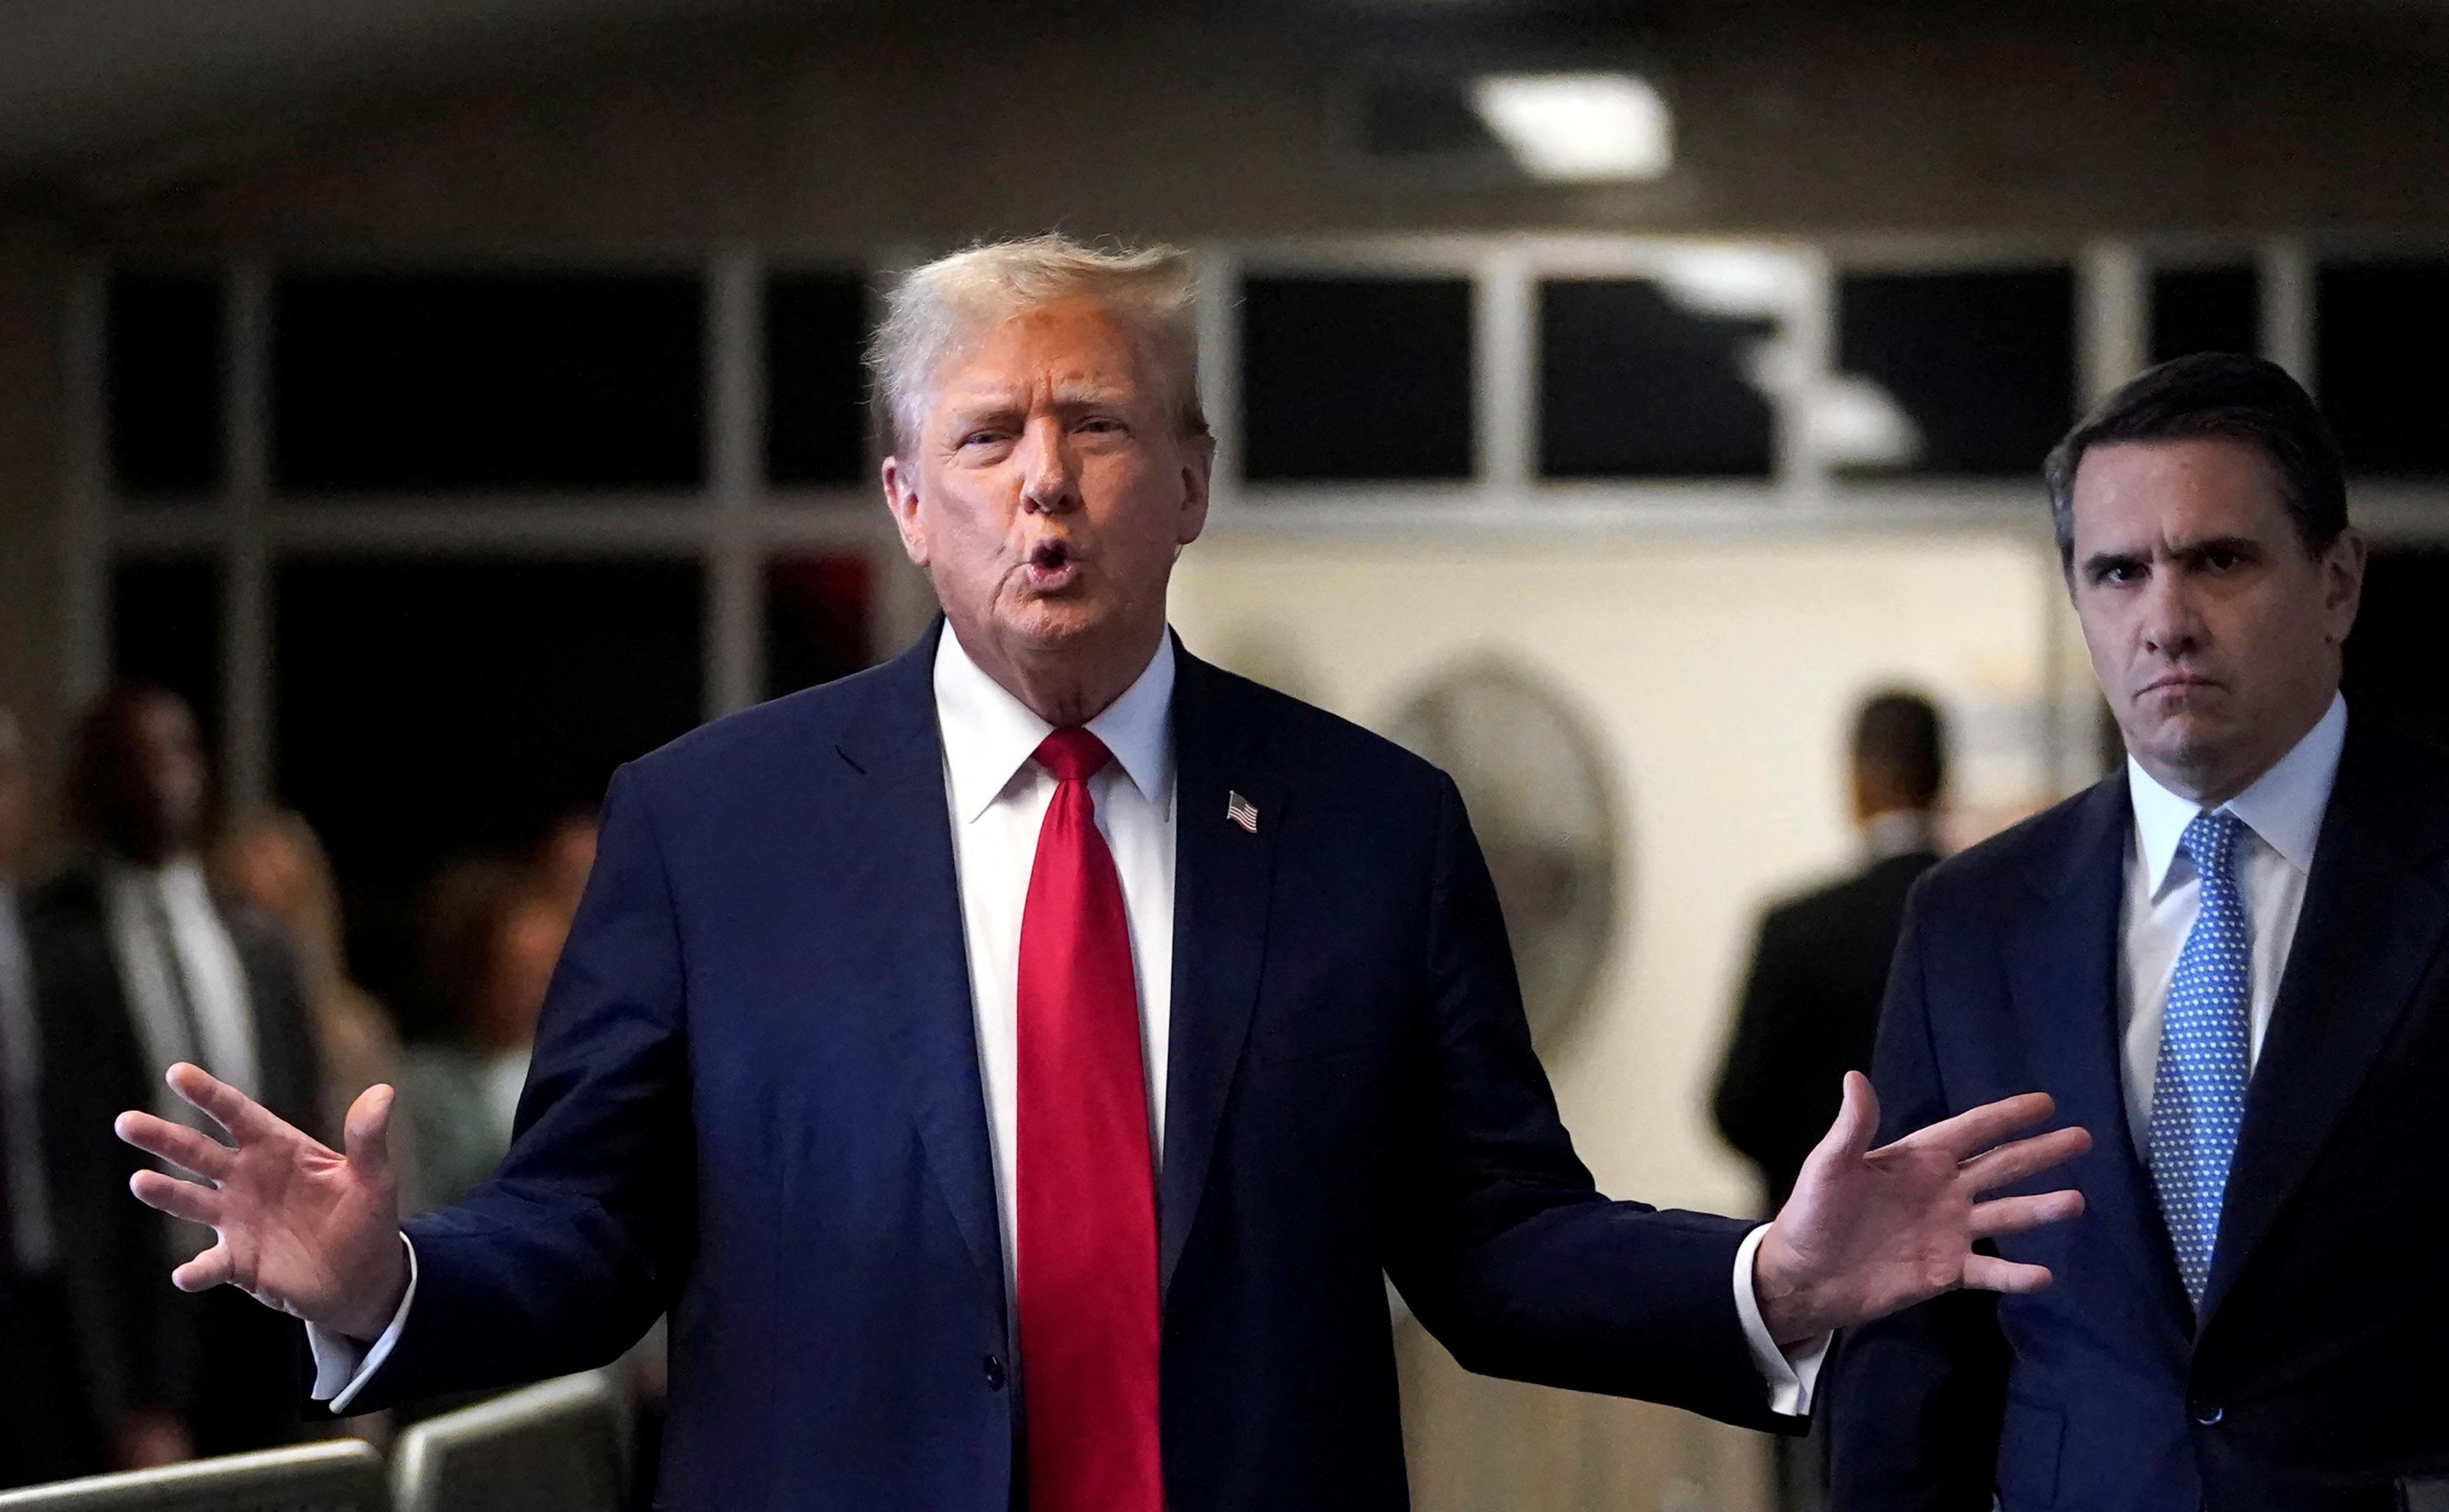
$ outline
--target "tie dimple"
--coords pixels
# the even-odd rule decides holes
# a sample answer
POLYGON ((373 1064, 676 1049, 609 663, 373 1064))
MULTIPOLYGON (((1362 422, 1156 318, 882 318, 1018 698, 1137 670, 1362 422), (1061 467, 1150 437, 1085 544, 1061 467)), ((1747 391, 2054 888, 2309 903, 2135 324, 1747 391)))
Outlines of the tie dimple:
POLYGON ((1100 738, 1084 727, 1075 726, 1052 731, 1035 750, 1034 758, 1060 781, 1085 781, 1092 777, 1111 760, 1111 753, 1100 738))
POLYGON ((2197 916, 2182 948, 2169 988, 2157 1065, 2150 1125, 2150 1167, 2188 1295, 2199 1310, 2211 1264, 2227 1179, 2241 1126, 2249 1064, 2250 956, 2247 920, 2233 874, 2234 848, 2243 826, 2232 813, 2201 813, 2188 825, 2180 843, 2200 877, 2197 916))

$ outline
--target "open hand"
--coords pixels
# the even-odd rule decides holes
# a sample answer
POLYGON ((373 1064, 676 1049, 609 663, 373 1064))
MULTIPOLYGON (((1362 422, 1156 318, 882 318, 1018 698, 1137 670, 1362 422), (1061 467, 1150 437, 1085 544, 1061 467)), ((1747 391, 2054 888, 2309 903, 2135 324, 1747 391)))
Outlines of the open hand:
POLYGON ((2066 1128, 2010 1141, 2009 1137, 2050 1119, 2055 1104, 2045 1093, 2024 1094, 1967 1111, 1873 1151, 1869 1144, 1880 1120, 1877 1099, 1867 1077, 1848 1072, 1839 1119, 1803 1164, 1793 1193, 1755 1253, 1754 1286, 1768 1331, 1784 1347, 1877 1318, 1957 1288, 2030 1293, 2051 1284, 2048 1269, 1975 1253, 1973 1243, 2073 1217, 2084 1210, 2083 1195, 2073 1190, 1983 1200, 1980 1194, 2025 1179, 2085 1153, 2092 1142, 2085 1129, 2066 1128))
POLYGON ((384 1330, 406 1290, 408 1258, 398 1234, 398 1204, 386 1139, 395 1093, 388 1085, 371 1086, 356 1100, 345 1119, 346 1155, 333 1151, 198 1067, 183 1062, 171 1066, 165 1079, 174 1092, 227 1131, 235 1148, 144 1111, 124 1112, 113 1123, 119 1139, 203 1178, 200 1184, 148 1169, 133 1174, 130 1190, 149 1207, 215 1229, 216 1245, 174 1270, 171 1279, 182 1291, 200 1292, 219 1284, 234 1284, 269 1306, 346 1335, 371 1341, 384 1330))

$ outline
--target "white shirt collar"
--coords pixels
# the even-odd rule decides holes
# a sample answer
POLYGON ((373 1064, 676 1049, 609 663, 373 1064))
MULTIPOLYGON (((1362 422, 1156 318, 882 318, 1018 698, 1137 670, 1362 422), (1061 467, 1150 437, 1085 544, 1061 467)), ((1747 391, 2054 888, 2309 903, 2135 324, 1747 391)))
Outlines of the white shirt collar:
MULTIPOLYGON (((963 823, 974 822, 1008 787, 1053 728, 978 667, 947 622, 939 639, 932 677, 955 809, 963 823)), ((1169 801, 1172 772, 1170 705, 1176 664, 1170 634, 1167 634, 1144 671, 1118 699, 1088 722, 1087 729, 1102 740, 1143 796, 1154 804, 1169 801)))
POLYGON ((1929 813, 1908 810, 1891 810, 1873 816, 1861 828, 1862 853, 1873 864, 1904 855, 1937 852, 1937 830, 1929 813))
MULTIPOLYGON (((2308 873, 2343 746, 2348 714, 2343 697, 2335 694, 2325 713, 2289 752, 2235 797, 2223 806, 2302 875, 2308 873)), ((2154 899, 2168 890, 2184 829, 2203 811, 2199 805, 2161 786, 2130 756, 2127 769, 2138 841, 2154 899)))

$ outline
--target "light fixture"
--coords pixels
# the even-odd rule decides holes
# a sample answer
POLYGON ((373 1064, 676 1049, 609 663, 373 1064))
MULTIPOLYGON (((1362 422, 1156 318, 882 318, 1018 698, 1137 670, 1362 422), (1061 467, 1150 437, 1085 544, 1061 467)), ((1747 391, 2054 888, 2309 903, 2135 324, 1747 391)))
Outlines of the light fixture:
POLYGON ((1473 104, 1482 122, 1528 173, 1540 180, 1565 182, 1616 182, 1652 180, 1667 174, 1672 163, 1670 111, 1656 88, 1641 77, 1620 72, 1495 73, 1478 78, 1473 86, 1473 104))

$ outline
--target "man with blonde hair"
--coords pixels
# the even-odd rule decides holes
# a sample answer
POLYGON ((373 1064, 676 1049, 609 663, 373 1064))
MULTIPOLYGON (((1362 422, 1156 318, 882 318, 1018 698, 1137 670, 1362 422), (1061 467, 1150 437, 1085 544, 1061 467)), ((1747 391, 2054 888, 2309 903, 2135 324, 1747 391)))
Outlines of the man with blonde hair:
POLYGON ((1189 261, 1170 250, 1108 253, 1043 238, 976 248, 918 269, 900 285, 872 354, 892 439, 880 482, 908 555, 931 576, 944 618, 890 664, 720 721, 621 770, 607 795, 598 860, 545 1011, 514 1146, 495 1178, 453 1209, 398 1226, 377 1088, 352 1109, 345 1155, 315 1145, 191 1067, 171 1081, 230 1131, 236 1149, 140 1113, 121 1120, 126 1138, 216 1184, 145 1174, 139 1196, 220 1229, 222 1244, 177 1273, 182 1287, 235 1283, 313 1323, 324 1394, 349 1409, 605 1363, 668 1308, 674 1319, 664 1506, 1068 1511, 1401 1507, 1406 1494, 1383 1274, 1467 1367, 1663 1401, 1764 1427, 1794 1420, 1828 1330, 1957 1285, 2031 1289, 2047 1273, 1973 1254, 1975 1240, 2070 1215, 2063 1195, 1976 1201, 2079 1150, 2080 1130, 2001 1143, 2049 1113, 2046 1099, 2009 1100, 1870 1153, 1875 1109, 1861 1079, 1784 1215, 1765 1227, 1605 1200, 1572 1150, 1527 1035, 1494 893, 1452 781, 1380 738, 1200 661, 1167 633, 1165 592, 1175 555, 1202 532, 1213 450, 1196 392, 1189 261))

